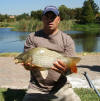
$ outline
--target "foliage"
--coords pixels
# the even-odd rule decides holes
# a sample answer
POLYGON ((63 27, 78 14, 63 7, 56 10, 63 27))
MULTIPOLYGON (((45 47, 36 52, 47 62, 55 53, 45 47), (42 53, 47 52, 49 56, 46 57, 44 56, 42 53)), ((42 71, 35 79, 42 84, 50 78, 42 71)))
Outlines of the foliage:
POLYGON ((61 5, 59 8, 59 9, 61 20, 65 20, 69 19, 69 16, 67 15, 68 9, 65 5, 61 5))
MULTIPOLYGON (((32 19, 28 20, 22 19, 24 20, 20 20, 16 25, 15 28, 11 29, 14 31, 20 31, 29 32, 33 32, 39 30, 43 28, 43 24, 42 21, 36 20, 38 19, 32 19)), ((62 20, 64 21, 61 21, 59 25, 59 29, 64 30, 70 30, 73 25, 73 21, 71 20, 66 21, 68 20, 66 20, 62 20)))
POLYGON ((7 19, 9 19, 9 17, 6 13, 5 15, 0 14, 0 22, 4 22, 5 20, 8 21, 7 19))
POLYGON ((26 20, 30 18, 28 14, 24 13, 23 14, 16 16, 16 20, 18 21, 22 19, 26 19, 26 20))
POLYGON ((64 30, 62 31, 70 30, 73 25, 74 22, 71 20, 65 20, 61 21, 59 25, 59 29, 64 30))
POLYGON ((78 24, 74 23, 73 27, 72 25, 72 30, 82 31, 95 32, 100 32, 100 24, 78 24))
POLYGON ((5 22, 0 22, 0 27, 11 27, 9 28, 14 27, 16 27, 14 26, 18 23, 16 22, 11 22, 3 21, 5 22))
POLYGON ((42 22, 37 20, 38 19, 33 19, 27 20, 23 19, 18 22, 13 30, 13 31, 17 31, 30 32, 36 31, 42 28, 42 22))
POLYGON ((31 11, 31 18, 39 20, 41 20, 42 14, 42 10, 37 10, 39 11, 31 11))
POLYGON ((99 24, 100 22, 100 14, 99 12, 96 16, 96 20, 99 24))
POLYGON ((76 9, 72 9, 68 8, 64 5, 62 5, 59 7, 59 11, 60 15, 62 21, 63 20, 75 19, 77 11, 76 9))
POLYGON ((75 11, 75 19, 80 20, 82 11, 82 8, 76 8, 75 11))
POLYGON ((95 0, 89 0, 89 1, 91 4, 93 11, 95 15, 98 13, 99 13, 99 9, 98 5, 93 1, 95 0))
POLYGON ((91 6, 91 3, 89 1, 85 1, 83 6, 82 11, 81 22, 84 23, 93 23, 95 19, 95 16, 93 10, 91 6))
MULTIPOLYGON (((93 23, 94 21, 97 22, 97 23, 99 22, 100 24, 100 16, 98 16, 99 14, 99 9, 98 5, 93 1, 95 0, 85 0, 84 3, 83 7, 81 8, 74 8, 74 9, 66 7, 65 5, 60 5, 58 9, 59 9, 60 16, 62 21, 65 20, 76 20, 76 22, 80 22, 85 24, 86 23, 93 23), (95 20, 96 18, 96 21, 95 20)), ((44 11, 40 10, 36 10, 38 11, 31 11, 30 14, 25 13, 18 15, 14 15, 14 18, 11 18, 11 15, 4 14, 0 14, 0 21, 0 27, 7 27, 10 25, 7 23, 12 22, 10 23, 14 22, 18 21, 18 22, 23 20, 24 19, 29 21, 30 19, 34 19, 36 22, 36 20, 41 21, 42 13, 44 11), (5 22, 5 24, 3 23, 1 23, 1 22, 5 22)), ((30 26, 33 24, 28 25, 30 26)), ((40 23, 39 27, 41 25, 40 23)))

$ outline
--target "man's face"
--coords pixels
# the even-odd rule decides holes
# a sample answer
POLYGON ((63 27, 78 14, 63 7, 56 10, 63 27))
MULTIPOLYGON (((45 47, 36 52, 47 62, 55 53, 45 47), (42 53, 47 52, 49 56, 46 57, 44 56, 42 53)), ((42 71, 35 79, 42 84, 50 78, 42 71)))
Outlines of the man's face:
POLYGON ((44 29, 45 28, 49 30, 56 30, 58 27, 58 25, 60 21, 60 17, 55 15, 54 13, 50 11, 51 12, 47 12, 44 16, 43 14, 42 20, 44 25, 44 29))

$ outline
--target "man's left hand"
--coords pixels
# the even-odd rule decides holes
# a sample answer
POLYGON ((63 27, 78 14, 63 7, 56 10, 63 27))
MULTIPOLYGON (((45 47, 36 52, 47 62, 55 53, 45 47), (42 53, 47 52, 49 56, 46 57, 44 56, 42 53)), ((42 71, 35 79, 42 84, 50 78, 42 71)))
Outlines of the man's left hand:
POLYGON ((66 65, 60 60, 59 60, 53 64, 54 66, 53 65, 52 69, 60 73, 63 73, 67 71, 67 65, 66 65))

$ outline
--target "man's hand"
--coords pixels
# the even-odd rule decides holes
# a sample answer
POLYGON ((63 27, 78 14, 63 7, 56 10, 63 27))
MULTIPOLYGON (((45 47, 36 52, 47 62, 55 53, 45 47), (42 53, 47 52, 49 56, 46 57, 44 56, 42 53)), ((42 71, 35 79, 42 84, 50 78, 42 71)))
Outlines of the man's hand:
POLYGON ((53 65, 52 69, 60 73, 63 73, 67 71, 67 65, 66 65, 61 61, 59 60, 53 64, 54 66, 53 65))

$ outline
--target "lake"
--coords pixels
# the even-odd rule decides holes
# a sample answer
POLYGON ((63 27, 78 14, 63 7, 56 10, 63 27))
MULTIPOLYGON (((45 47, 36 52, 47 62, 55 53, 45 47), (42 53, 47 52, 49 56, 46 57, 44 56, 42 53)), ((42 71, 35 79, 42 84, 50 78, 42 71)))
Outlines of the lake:
MULTIPOLYGON (((23 50, 25 41, 27 36, 28 36, 29 32, 21 32, 11 31, 11 28, 0 28, 0 53, 9 52, 22 52, 23 50)), ((100 52, 100 33, 95 33, 95 35, 93 31, 93 33, 86 32, 76 31, 65 31, 65 33, 67 33, 72 36, 73 39, 75 43, 76 51, 77 52, 100 52)))

